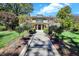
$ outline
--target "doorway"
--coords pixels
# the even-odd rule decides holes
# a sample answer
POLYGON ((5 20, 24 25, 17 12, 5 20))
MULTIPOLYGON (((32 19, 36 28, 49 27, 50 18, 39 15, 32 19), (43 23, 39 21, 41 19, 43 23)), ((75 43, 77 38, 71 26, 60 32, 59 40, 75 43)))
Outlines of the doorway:
POLYGON ((38 30, 41 30, 41 25, 39 23, 38 28, 38 30))

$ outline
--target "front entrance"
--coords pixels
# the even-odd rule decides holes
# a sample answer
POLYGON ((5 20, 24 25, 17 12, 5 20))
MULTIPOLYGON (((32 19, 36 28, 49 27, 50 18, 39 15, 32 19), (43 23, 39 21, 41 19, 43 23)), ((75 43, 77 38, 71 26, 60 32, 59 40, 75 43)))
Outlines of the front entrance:
POLYGON ((45 28, 44 27, 43 24, 37 24, 33 27, 37 30, 41 30, 45 28))
POLYGON ((32 27, 35 29, 38 30, 42 30, 47 27, 46 26, 45 24, 44 24, 36 24, 32 27))
POLYGON ((41 30, 41 26, 43 25, 38 25, 38 30, 41 30))

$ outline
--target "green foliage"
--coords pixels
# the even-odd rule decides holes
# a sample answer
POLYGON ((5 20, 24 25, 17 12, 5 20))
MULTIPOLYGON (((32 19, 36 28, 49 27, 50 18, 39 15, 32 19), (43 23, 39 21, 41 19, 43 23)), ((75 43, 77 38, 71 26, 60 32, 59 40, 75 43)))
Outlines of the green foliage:
POLYGON ((75 23, 74 25, 75 26, 73 27, 79 31, 79 23, 75 23))
POLYGON ((28 13, 32 12, 33 8, 32 4, 30 3, 25 4, 27 3, 20 4, 18 3, 1 3, 0 6, 0 11, 12 12, 13 13, 17 15, 18 16, 20 14, 30 14, 28 13))
POLYGON ((28 14, 33 11, 33 5, 30 3, 26 4, 25 2, 24 4, 20 4, 21 10, 21 14, 28 14))
POLYGON ((29 20, 28 19, 29 17, 28 16, 24 14, 25 15, 19 15, 18 17, 19 21, 19 25, 23 24, 22 25, 22 26, 24 30, 28 30, 32 27, 31 26, 28 22, 29 20))
POLYGON ((29 29, 29 33, 32 34, 36 33, 36 29, 32 28, 33 29, 29 29))
POLYGON ((0 31, 2 31, 6 30, 6 27, 5 26, 1 26, 0 24, 0 31))
POLYGON ((72 42, 73 43, 79 44, 79 34, 77 34, 73 32, 67 31, 62 32, 59 36, 61 40, 62 39, 64 42, 68 43, 72 42))
MULTIPOLYGON (((19 4, 19 3, 2 3, 0 4, 0 10, 1 12, 0 12, 0 23, 4 24, 8 30, 10 29, 10 30, 15 30, 16 26, 18 26, 19 24, 25 24, 26 23, 26 15, 25 14, 30 15, 31 12, 33 11, 33 7, 31 3, 28 3, 26 4, 27 3, 19 4), (20 23, 18 24, 18 23, 20 23), (18 22, 19 21, 19 22, 18 22)), ((26 28, 26 27, 25 27, 26 28)))
POLYGON ((26 23, 26 20, 27 18, 25 14, 23 15, 19 15, 18 17, 19 21, 19 25, 20 24, 26 23))
POLYGON ((60 21, 61 25, 63 28, 63 29, 70 30, 74 25, 74 23, 72 19, 68 19, 64 20, 61 19, 60 21))
POLYGON ((43 31, 48 34, 48 28, 44 28, 44 30, 43 31))
POLYGON ((21 25, 16 27, 15 31, 19 32, 20 33, 26 30, 28 30, 32 27, 27 24, 23 24, 21 25))
POLYGON ((24 30, 28 30, 31 29, 31 26, 27 24, 26 24, 23 26, 24 30))
POLYGON ((10 30, 8 29, 13 30, 15 29, 15 28, 18 24, 18 20, 15 14, 10 12, 6 12, 2 11, 1 13, 0 11, 0 16, 1 20, 0 18, 0 23, 6 26, 6 29, 10 30))
POLYGON ((31 29, 34 33, 35 29, 34 28, 31 29))
POLYGON ((22 27, 18 26, 17 26, 15 30, 16 32, 20 33, 24 31, 22 27))
POLYGON ((65 8, 61 8, 57 14, 58 19, 61 19, 59 21, 61 25, 62 28, 66 30, 70 30, 73 26, 74 25, 73 16, 71 13, 71 8, 68 6, 63 7, 65 8))
POLYGON ((58 27, 57 25, 53 25, 51 26, 50 26, 48 30, 49 30, 49 34, 54 34, 51 32, 57 32, 55 33, 59 34, 63 31, 63 27, 61 26, 58 27))
POLYGON ((70 17, 72 17, 71 12, 71 8, 69 6, 65 6, 65 7, 60 9, 56 16, 61 19, 66 19, 70 17))
POLYGON ((2 48, 6 46, 8 44, 13 40, 17 38, 19 35, 17 32, 13 31, 12 32, 6 31, 2 31, 4 32, 0 32, 0 48, 2 48))

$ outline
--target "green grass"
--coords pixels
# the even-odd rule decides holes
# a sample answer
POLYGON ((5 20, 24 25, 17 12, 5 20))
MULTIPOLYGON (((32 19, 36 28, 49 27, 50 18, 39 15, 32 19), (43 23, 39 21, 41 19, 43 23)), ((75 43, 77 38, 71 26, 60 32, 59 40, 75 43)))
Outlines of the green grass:
MULTIPOLYGON (((6 46, 8 44, 13 40, 14 40, 19 37, 19 33, 14 31, 3 31, 1 32, 0 33, 0 48, 2 48, 6 46)), ((24 35, 25 34, 27 33, 25 31, 21 33, 20 36, 24 35)))
POLYGON ((21 33, 20 32, 20 36, 24 36, 24 35, 28 34, 27 31, 25 31, 21 33))
POLYGON ((4 32, 0 32, 0 48, 4 47, 10 42, 14 39, 20 35, 16 32, 14 31, 11 32, 7 31, 2 31, 4 32))

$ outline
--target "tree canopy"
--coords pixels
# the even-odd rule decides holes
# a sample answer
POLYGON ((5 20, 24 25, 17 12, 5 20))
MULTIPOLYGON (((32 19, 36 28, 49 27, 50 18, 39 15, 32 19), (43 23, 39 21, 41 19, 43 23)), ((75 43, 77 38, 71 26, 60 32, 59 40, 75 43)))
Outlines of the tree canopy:
POLYGON ((1 3, 0 6, 0 11, 4 11, 11 12, 17 15, 18 16, 20 14, 30 14, 33 10, 33 5, 30 3, 25 4, 27 3, 20 4, 18 3, 1 3))
POLYGON ((25 23, 26 19, 27 18, 26 15, 30 15, 31 12, 33 11, 33 5, 31 3, 23 3, 23 4, 22 3, 2 3, 0 4, 0 24, 3 24, 4 26, 6 26, 7 29, 15 29, 15 27, 19 24, 19 21, 20 21, 21 24, 23 22, 25 23), (19 20, 20 19, 20 20, 19 20))
POLYGON ((58 11, 57 15, 56 15, 59 20, 60 24, 61 22, 61 27, 65 28, 63 29, 68 29, 72 28, 74 24, 73 19, 73 15, 71 13, 71 8, 68 6, 66 6, 62 8, 58 11))
POLYGON ((66 7, 61 8, 58 12, 56 16, 61 19, 66 19, 72 17, 71 10, 72 9, 68 6, 64 6, 66 7))
POLYGON ((0 23, 6 26, 6 29, 14 29, 18 24, 18 20, 15 14, 14 13, 6 12, 0 12, 0 23))

